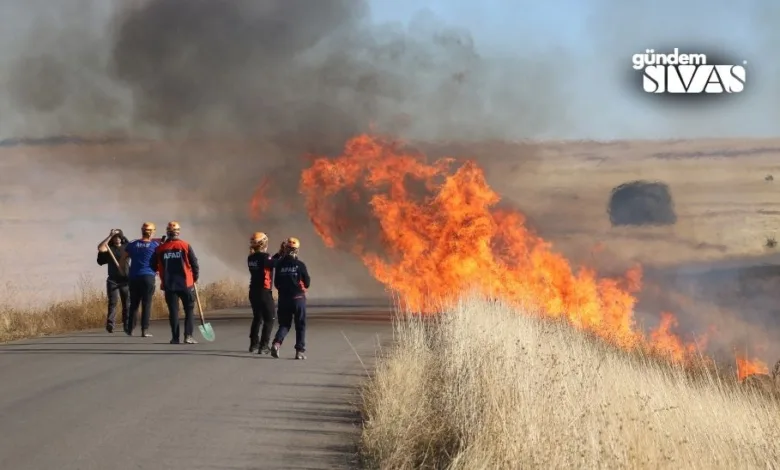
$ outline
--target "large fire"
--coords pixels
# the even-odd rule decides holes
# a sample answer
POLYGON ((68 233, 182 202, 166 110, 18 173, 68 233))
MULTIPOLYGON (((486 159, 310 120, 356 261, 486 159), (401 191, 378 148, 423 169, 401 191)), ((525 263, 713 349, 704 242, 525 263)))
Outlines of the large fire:
MULTIPOLYGON (((526 226, 523 214, 516 210, 499 207, 500 197, 487 183, 483 172, 474 161, 457 162, 453 159, 442 159, 428 163, 422 154, 405 150, 397 143, 369 135, 358 135, 347 142, 343 154, 335 158, 319 157, 301 174, 300 187, 310 219, 327 247, 349 247, 365 264, 373 276, 398 298, 408 310, 434 314, 443 303, 455 299, 465 291, 470 290, 523 307, 525 311, 552 318, 563 318, 579 329, 592 333, 625 349, 641 348, 677 362, 689 361, 704 345, 684 341, 671 331, 677 321, 671 313, 663 312, 659 326, 647 335, 638 329, 634 319, 635 294, 642 285, 642 267, 634 267, 621 278, 604 278, 587 268, 574 269, 566 259, 526 226), (343 196, 349 198, 350 209, 345 212, 338 203, 343 196), (362 220, 350 222, 352 216, 362 220)), ((763 365, 743 360, 739 369, 746 371, 763 365)))

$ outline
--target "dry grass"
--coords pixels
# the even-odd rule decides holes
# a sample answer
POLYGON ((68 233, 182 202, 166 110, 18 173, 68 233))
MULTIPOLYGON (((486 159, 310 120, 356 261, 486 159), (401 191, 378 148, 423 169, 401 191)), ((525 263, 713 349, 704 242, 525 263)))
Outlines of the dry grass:
MULTIPOLYGON (((0 305, 0 342, 96 328, 101 328, 105 326, 107 311, 107 300, 105 290, 82 279, 78 286, 80 294, 76 298, 56 302, 44 308, 32 307, 25 308, 8 303, 0 305)), ((211 310, 243 306, 248 303, 246 287, 237 281, 225 280, 200 286, 198 290, 203 310, 211 310)), ((168 316, 162 293, 158 288, 155 294, 152 311, 152 319, 166 319, 168 316)), ((116 323, 121 323, 121 302, 117 307, 116 323)))
POLYGON ((589 468, 696 469, 780 468, 780 405, 710 374, 702 380, 691 381, 683 370, 661 366, 655 360, 625 354, 595 342, 561 324, 530 319, 504 306, 477 300, 463 301, 448 314, 428 323, 417 320, 395 322, 395 342, 379 361, 377 370, 362 388, 364 423, 362 438, 363 452, 369 466, 385 469, 447 468, 452 469, 589 468))

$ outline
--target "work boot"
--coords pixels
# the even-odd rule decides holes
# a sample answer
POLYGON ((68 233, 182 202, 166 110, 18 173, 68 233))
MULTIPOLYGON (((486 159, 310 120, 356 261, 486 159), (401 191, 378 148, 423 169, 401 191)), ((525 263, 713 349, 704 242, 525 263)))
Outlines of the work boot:
POLYGON ((150 337, 154 336, 152 334, 147 332, 148 331, 144 329, 142 332, 141 336, 144 337, 150 337))
POLYGON ((258 354, 267 354, 271 353, 271 348, 266 344, 265 344, 259 348, 258 354))
POLYGON ((180 340, 178 338, 174 338, 170 340, 169 344, 180 344, 180 340))
POLYGON ((259 340, 253 339, 251 339, 249 348, 249 352, 251 353, 255 351, 259 350, 259 340))
POLYGON ((186 336, 184 342, 187 344, 198 344, 196 340, 191 336, 186 336))
POLYGON ((106 327, 106 331, 109 333, 113 333, 113 326, 109 324, 107 324, 106 327))
POLYGON ((298 360, 305 360, 306 358, 305 354, 301 351, 296 351, 295 359, 298 360))
POLYGON ((281 344, 276 342, 274 342, 271 349, 271 356, 274 358, 279 358, 279 351, 281 344))

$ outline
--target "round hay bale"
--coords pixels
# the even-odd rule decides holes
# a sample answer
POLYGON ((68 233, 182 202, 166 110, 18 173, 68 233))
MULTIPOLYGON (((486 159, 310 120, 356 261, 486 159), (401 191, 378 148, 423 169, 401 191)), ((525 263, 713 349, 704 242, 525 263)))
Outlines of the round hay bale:
POLYGON ((639 180, 621 184, 613 189, 608 207, 608 212, 612 226, 670 225, 676 224, 677 219, 669 186, 662 182, 654 182, 639 180))

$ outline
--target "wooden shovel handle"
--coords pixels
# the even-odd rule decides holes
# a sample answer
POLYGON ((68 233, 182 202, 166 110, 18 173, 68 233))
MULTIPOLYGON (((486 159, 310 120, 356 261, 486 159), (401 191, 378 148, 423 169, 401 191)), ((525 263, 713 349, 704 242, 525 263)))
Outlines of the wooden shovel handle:
POLYGON ((201 304, 197 287, 197 283, 194 283, 193 286, 196 302, 198 307, 199 315, 201 320, 201 324, 205 326, 205 321, 201 304))

